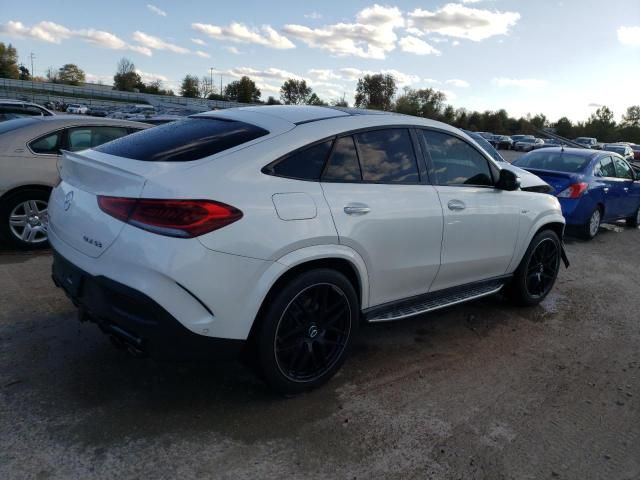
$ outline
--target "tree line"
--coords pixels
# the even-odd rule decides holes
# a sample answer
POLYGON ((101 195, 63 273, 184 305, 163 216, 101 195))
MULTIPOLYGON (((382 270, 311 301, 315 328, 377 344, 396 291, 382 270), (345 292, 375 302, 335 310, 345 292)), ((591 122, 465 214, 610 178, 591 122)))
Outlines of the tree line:
MULTIPOLYGON (((509 135, 520 133, 535 134, 538 129, 552 128, 561 136, 571 138, 582 136, 595 137, 600 141, 611 142, 624 140, 640 144, 640 105, 629 106, 620 123, 616 122, 612 110, 606 106, 600 106, 586 121, 574 123, 565 116, 553 123, 543 114, 522 116, 518 118, 510 116, 505 109, 480 112, 454 107, 447 103, 445 94, 432 88, 416 89, 406 87, 398 94, 397 82, 393 76, 388 74, 368 74, 357 80, 354 107, 382 110, 438 120, 463 129, 509 135)), ((279 98, 270 95, 266 101, 262 100, 262 93, 252 78, 245 76, 227 84, 221 92, 217 90, 211 77, 187 74, 181 81, 179 94, 185 97, 235 101, 242 103, 254 103, 300 105, 329 105, 347 107, 348 103, 344 97, 327 102, 319 97, 304 79, 288 79, 281 85, 279 98)), ((113 80, 113 89, 174 96, 173 90, 164 88, 160 79, 145 83, 131 60, 123 57, 118 63, 113 80)), ((0 42, 0 77, 27 80, 31 79, 31 72, 23 65, 19 65, 17 51, 12 45, 0 42)), ((75 64, 66 64, 59 68, 49 67, 45 78, 33 78, 39 80, 76 85, 85 82, 86 76, 83 70, 75 64)))

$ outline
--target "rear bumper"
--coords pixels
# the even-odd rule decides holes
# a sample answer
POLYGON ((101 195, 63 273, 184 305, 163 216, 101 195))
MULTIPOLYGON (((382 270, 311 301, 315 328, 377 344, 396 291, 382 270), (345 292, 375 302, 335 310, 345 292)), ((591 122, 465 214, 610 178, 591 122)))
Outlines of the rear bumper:
POLYGON ((240 354, 246 342, 242 340, 223 339, 196 334, 186 328, 167 311, 144 293, 103 276, 93 276, 70 262, 54 250, 54 260, 52 270, 52 277, 55 284, 64 290, 67 295, 78 308, 80 320, 94 322, 118 344, 141 356, 149 356, 156 359, 179 360, 194 360, 232 358, 240 354))

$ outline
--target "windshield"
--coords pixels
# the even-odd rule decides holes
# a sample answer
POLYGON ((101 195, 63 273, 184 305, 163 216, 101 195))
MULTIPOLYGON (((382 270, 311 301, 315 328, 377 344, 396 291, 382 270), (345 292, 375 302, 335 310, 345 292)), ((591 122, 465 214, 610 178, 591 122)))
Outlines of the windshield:
POLYGON ((528 154, 513 162, 513 164, 521 168, 526 168, 574 173, 582 172, 591 160, 592 157, 563 152, 546 152, 542 151, 528 154))
POLYGON ((610 146, 606 146, 606 150, 615 152, 616 153, 624 154, 626 152, 626 148, 621 146, 611 145, 610 146))
POLYGON ((581 137, 576 139, 576 142, 581 143, 591 143, 592 139, 590 138, 581 137))
POLYGON ((534 143, 535 139, 531 138, 523 138, 518 141, 525 143, 534 143))
POLYGON ((499 162, 507 162, 500 154, 485 138, 478 134, 474 133, 470 133, 471 138, 477 142, 481 148, 482 148, 495 160, 499 162))

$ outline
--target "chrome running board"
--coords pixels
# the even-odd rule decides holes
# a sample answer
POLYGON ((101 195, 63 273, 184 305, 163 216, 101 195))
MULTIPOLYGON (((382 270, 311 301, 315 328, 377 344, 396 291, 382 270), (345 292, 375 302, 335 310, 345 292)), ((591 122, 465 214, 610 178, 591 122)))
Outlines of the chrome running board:
POLYGON ((423 295, 413 300, 398 302, 392 305, 383 306, 374 308, 365 313, 365 317, 368 322, 382 322, 398 320, 433 311, 498 293, 503 287, 505 283, 504 279, 499 280, 474 284, 467 287, 448 289, 444 291, 423 295))

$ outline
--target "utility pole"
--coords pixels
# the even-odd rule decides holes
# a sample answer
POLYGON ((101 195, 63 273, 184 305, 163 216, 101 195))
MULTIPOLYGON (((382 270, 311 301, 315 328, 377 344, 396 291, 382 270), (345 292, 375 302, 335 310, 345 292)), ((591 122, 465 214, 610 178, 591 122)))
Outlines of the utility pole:
POLYGON ((31 88, 32 98, 32 102, 34 102, 34 62, 35 56, 33 52, 30 53, 31 67, 31 88))

